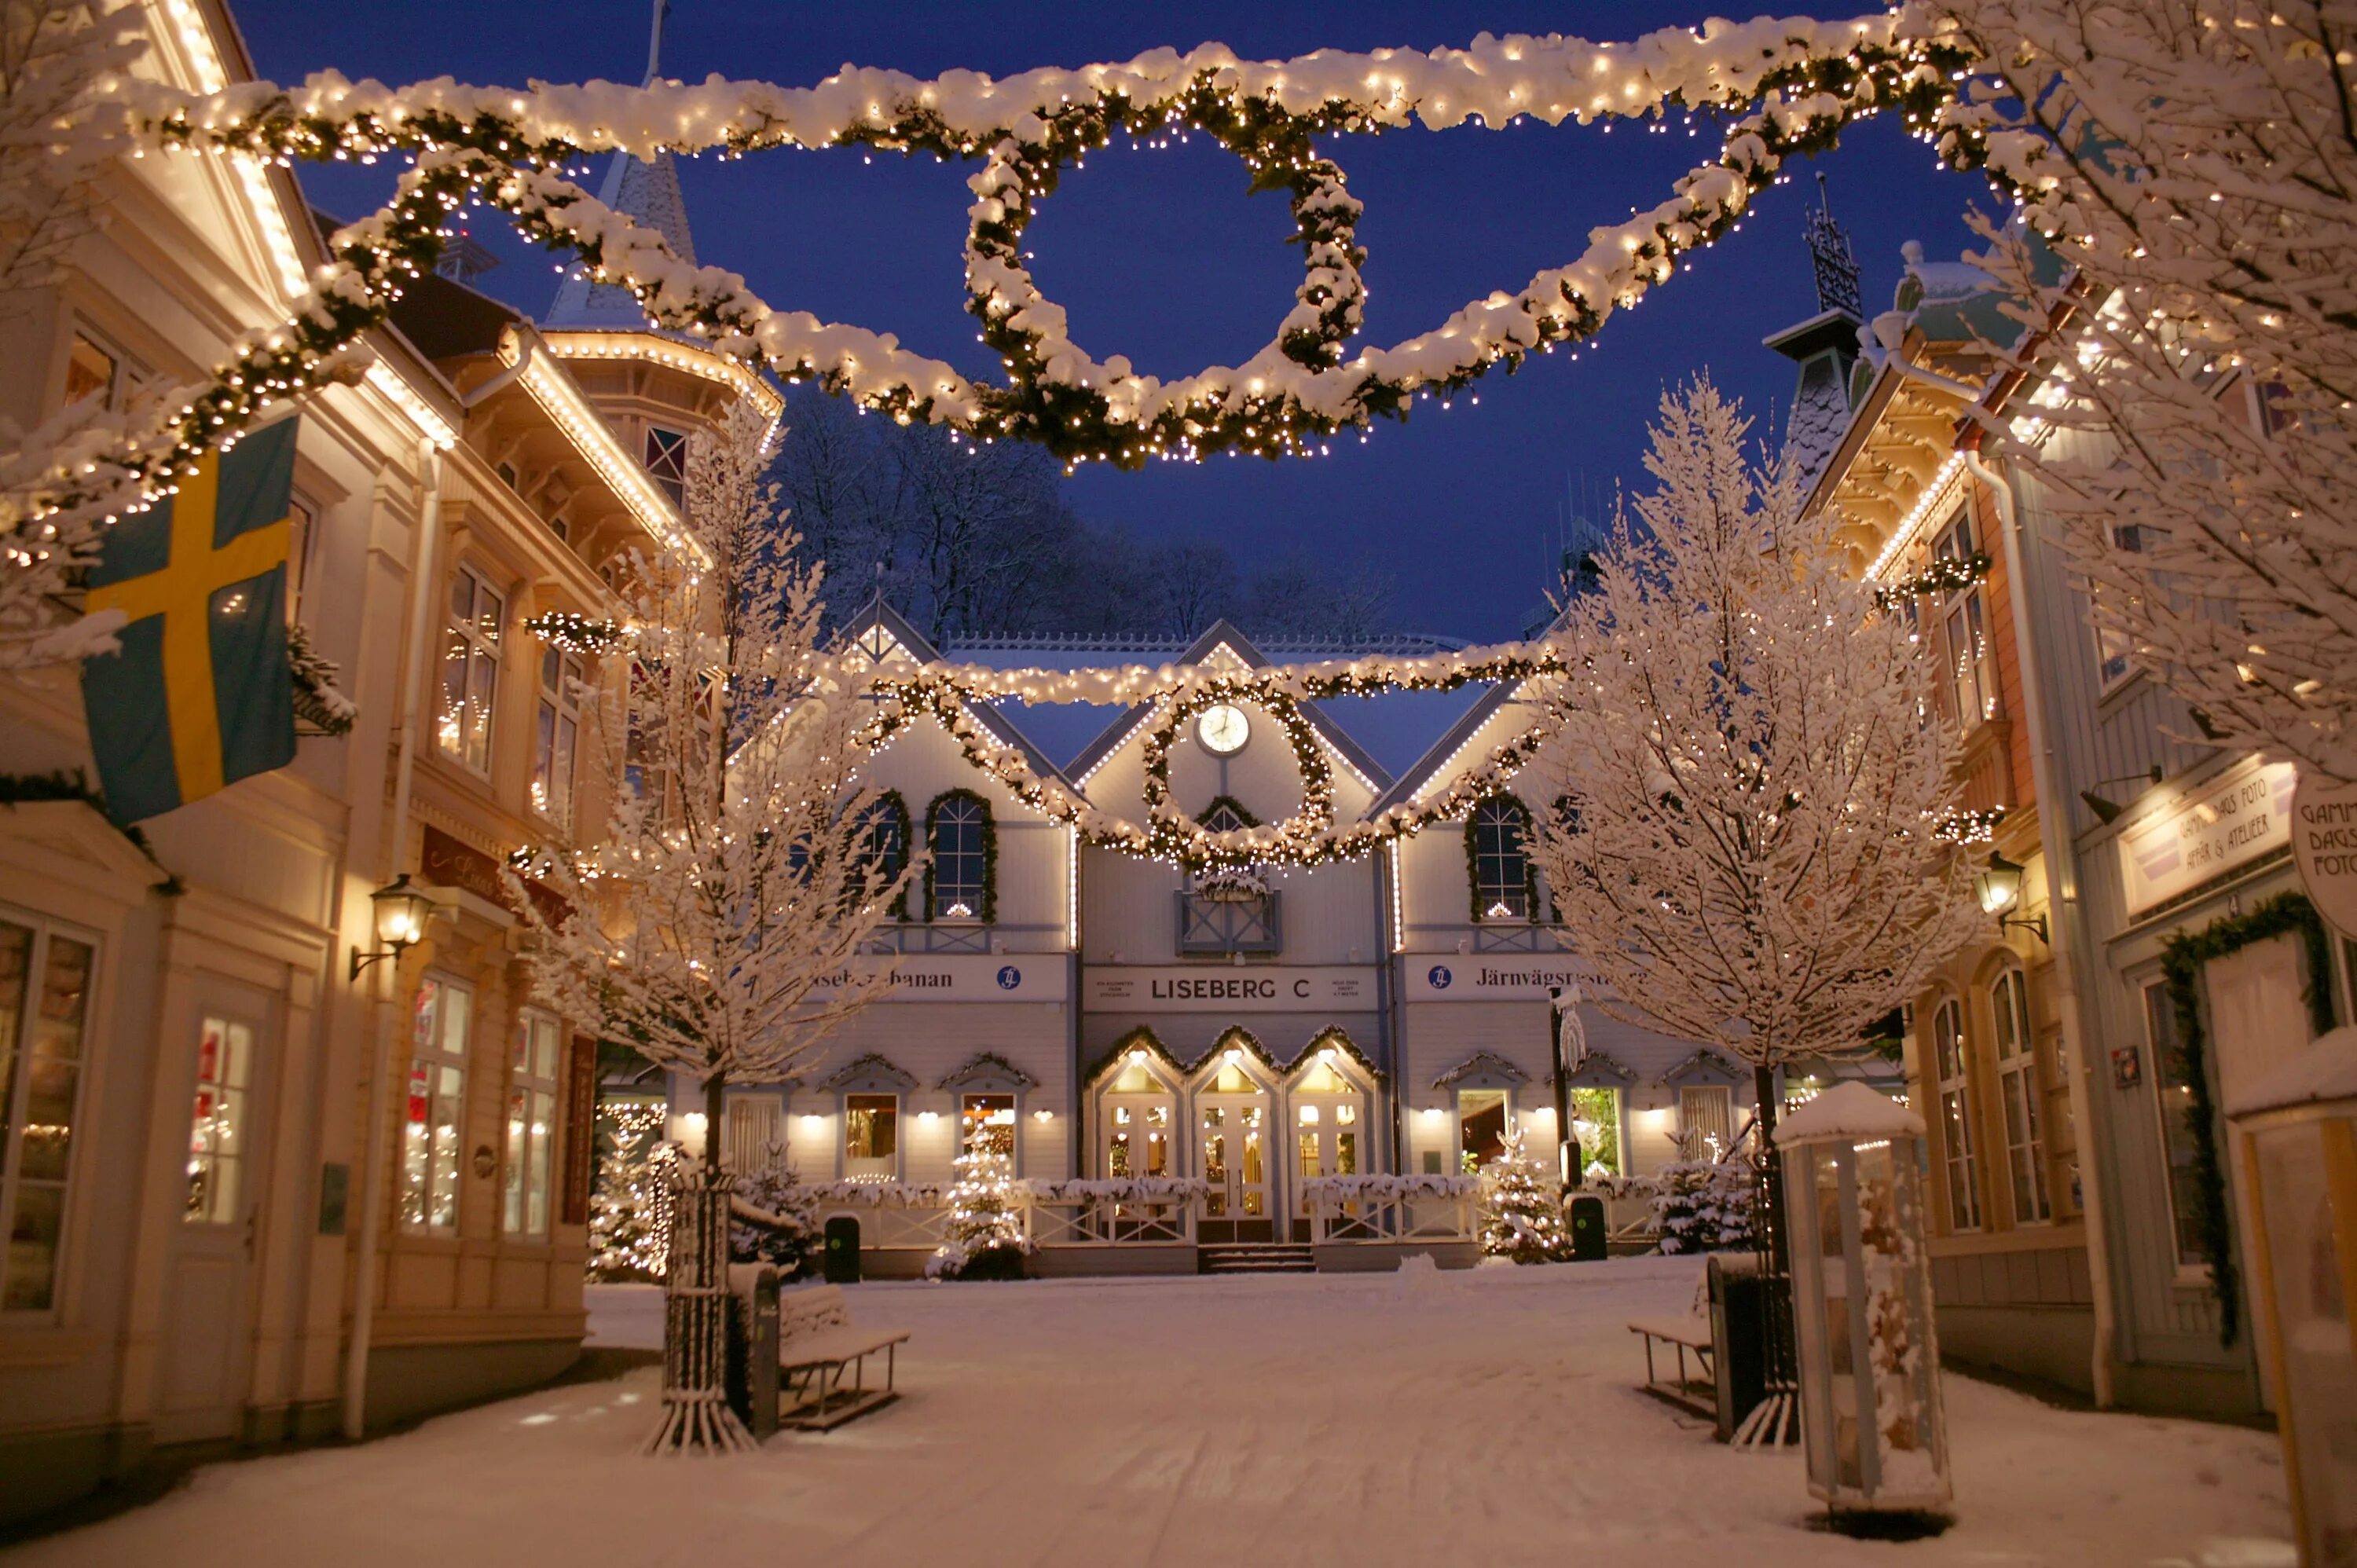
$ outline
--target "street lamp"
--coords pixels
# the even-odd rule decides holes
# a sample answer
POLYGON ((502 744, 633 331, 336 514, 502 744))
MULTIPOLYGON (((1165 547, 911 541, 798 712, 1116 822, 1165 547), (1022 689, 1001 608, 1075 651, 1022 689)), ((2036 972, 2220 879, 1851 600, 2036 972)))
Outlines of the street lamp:
POLYGON ((2024 918, 2009 916, 2007 912, 2018 905, 2025 867, 1993 851, 1986 868, 1975 878, 1983 912, 1996 916, 1999 929, 2017 926, 2034 932, 2041 942, 2051 943, 2046 917, 2024 918))
POLYGON ((376 937, 383 945, 379 950, 364 951, 357 946, 353 947, 348 978, 354 980, 370 965, 389 959, 397 961, 403 951, 421 939, 436 907, 429 894, 414 885, 406 873, 371 894, 376 937))
POLYGON ((1566 986, 1550 986, 1550 1036, 1560 1178, 1566 1189, 1581 1185, 1583 1162, 1577 1133, 1570 1112, 1570 1075, 1583 1066, 1587 1053, 1585 1028, 1577 1010, 1583 994, 1577 982, 1566 986), (1572 1035, 1573 1043, 1568 1064, 1565 1044, 1566 1024, 1572 1035))

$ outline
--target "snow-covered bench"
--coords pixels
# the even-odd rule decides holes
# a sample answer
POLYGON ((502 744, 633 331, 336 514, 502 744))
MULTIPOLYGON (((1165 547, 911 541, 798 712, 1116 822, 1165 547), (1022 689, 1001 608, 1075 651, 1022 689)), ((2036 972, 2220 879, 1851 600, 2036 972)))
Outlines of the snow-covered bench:
POLYGON ((733 1265, 732 1283, 751 1304, 748 1373, 757 1435, 764 1436, 780 1425, 822 1432, 896 1400, 897 1347, 909 1338, 909 1332, 863 1328, 852 1324, 842 1290, 833 1285, 810 1285, 777 1292, 774 1271, 765 1267, 733 1265), (864 1380, 867 1359, 880 1351, 887 1358, 882 1385, 870 1387, 864 1380))
POLYGON ((1647 1369, 1644 1391, 1675 1406, 1699 1415, 1716 1418, 1716 1380, 1704 1382, 1701 1386, 1708 1394, 1697 1393, 1686 1372, 1686 1356, 1692 1351, 1705 1380, 1715 1380, 1715 1343, 1710 1320, 1703 1315, 1689 1315, 1634 1319, 1628 1324, 1629 1330, 1643 1337, 1647 1369), (1658 1377, 1654 1351, 1656 1343, 1675 1350, 1677 1375, 1674 1382, 1665 1382, 1658 1377))

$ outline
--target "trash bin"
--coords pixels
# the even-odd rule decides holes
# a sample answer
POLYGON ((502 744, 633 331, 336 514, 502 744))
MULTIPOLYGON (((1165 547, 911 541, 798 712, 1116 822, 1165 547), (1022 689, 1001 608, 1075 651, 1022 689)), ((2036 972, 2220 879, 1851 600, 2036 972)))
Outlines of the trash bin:
POLYGON ((861 1278, 859 1222, 854 1216, 840 1215, 829 1219, 824 1224, 823 1269, 825 1281, 830 1284, 857 1283, 861 1278))
POLYGON ((1605 1205, 1601 1198, 1593 1195, 1574 1195, 1568 1205, 1573 1261, 1599 1261, 1606 1258, 1608 1233, 1605 1205))
POLYGON ((1749 1252, 1713 1253, 1706 1262, 1707 1292, 1713 1338, 1717 1404, 1716 1434, 1720 1442, 1730 1442, 1738 1427, 1768 1392, 1768 1314, 1770 1292, 1789 1293, 1789 1281, 1763 1273, 1760 1255, 1749 1252))

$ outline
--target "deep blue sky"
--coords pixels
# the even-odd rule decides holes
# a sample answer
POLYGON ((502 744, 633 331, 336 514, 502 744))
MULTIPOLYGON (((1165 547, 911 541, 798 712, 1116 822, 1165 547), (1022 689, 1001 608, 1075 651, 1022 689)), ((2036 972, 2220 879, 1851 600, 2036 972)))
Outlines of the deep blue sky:
MULTIPOLYGON (((1394 578, 1403 627, 1477 639, 1511 636, 1540 595, 1566 490, 1608 495, 1618 478, 1641 483, 1643 433, 1663 384, 1706 368, 1760 415, 1790 399, 1792 368, 1759 339, 1815 310, 1801 227, 1815 182, 1798 165, 1794 180, 1765 197, 1745 225, 1633 311, 1618 314, 1576 363, 1561 351, 1482 385, 1480 404, 1425 412, 1306 463, 1227 458, 1127 474, 1091 468, 1068 487, 1084 514, 1152 538, 1213 537, 1248 567, 1299 552, 1349 572, 1367 564, 1394 578)), ((806 85, 850 61, 930 75, 961 66, 1002 74, 1218 40, 1253 58, 1286 58, 1318 48, 1462 44, 1481 29, 1620 38, 1731 8, 1672 0, 1491 0, 1472 5, 1200 1, 1184 5, 996 0, 990 4, 787 5, 675 0, 663 47, 664 73, 694 81, 710 71, 806 85)), ((1330 138, 1328 145, 1367 208, 1368 340, 1387 343, 1428 328, 1464 303, 1576 257, 1589 228, 1655 201, 1708 145, 1672 131, 1537 126, 1330 138)), ((1037 274, 1090 349, 1167 376, 1242 359, 1267 339, 1299 277, 1282 198, 1247 196, 1239 165, 1200 142, 1168 152, 1102 153, 1044 205, 1030 235, 1037 274)), ((741 272, 770 304, 881 330, 974 373, 993 371, 963 309, 963 168, 837 150, 688 164, 683 175, 700 259, 741 272)), ((323 67, 398 81, 447 73, 479 82, 636 79, 643 68, 650 6, 641 0, 479 0, 463 8, 398 0, 231 0, 262 74, 286 81, 323 67)), ((1947 173, 1893 122, 1872 121, 1820 162, 1863 269, 1868 311, 1887 305, 1907 238, 1942 259, 1973 243, 1962 214, 1992 200, 1984 183, 1947 173)), ((537 314, 555 283, 551 258, 478 230, 506 262, 482 286, 537 314)), ((314 199, 348 217, 380 199, 382 171, 306 168, 314 199)))

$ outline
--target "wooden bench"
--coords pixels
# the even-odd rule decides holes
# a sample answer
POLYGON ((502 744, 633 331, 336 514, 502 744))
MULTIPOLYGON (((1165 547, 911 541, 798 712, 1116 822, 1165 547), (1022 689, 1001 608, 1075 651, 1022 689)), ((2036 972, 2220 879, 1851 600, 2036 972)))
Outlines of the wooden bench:
POLYGON ((748 1375, 757 1436, 766 1436, 779 1426, 823 1432, 896 1400, 897 1347, 909 1338, 909 1332, 862 1328, 851 1323, 843 1291, 833 1285, 805 1285, 778 1292, 771 1270, 732 1267, 733 1283, 752 1303, 748 1375), (866 1359, 880 1351, 888 1359, 882 1385, 866 1384, 866 1359))
POLYGON ((1628 1324, 1629 1330, 1642 1337, 1648 1369, 1643 1391, 1676 1407, 1706 1418, 1716 1419, 1715 1346, 1709 1319, 1700 1316, 1634 1319, 1628 1324), (1675 1382, 1665 1382, 1658 1377, 1654 1351, 1656 1342, 1675 1349, 1677 1374, 1675 1382), (1686 1357, 1692 1351, 1706 1380, 1698 1385, 1687 1376, 1686 1357))

